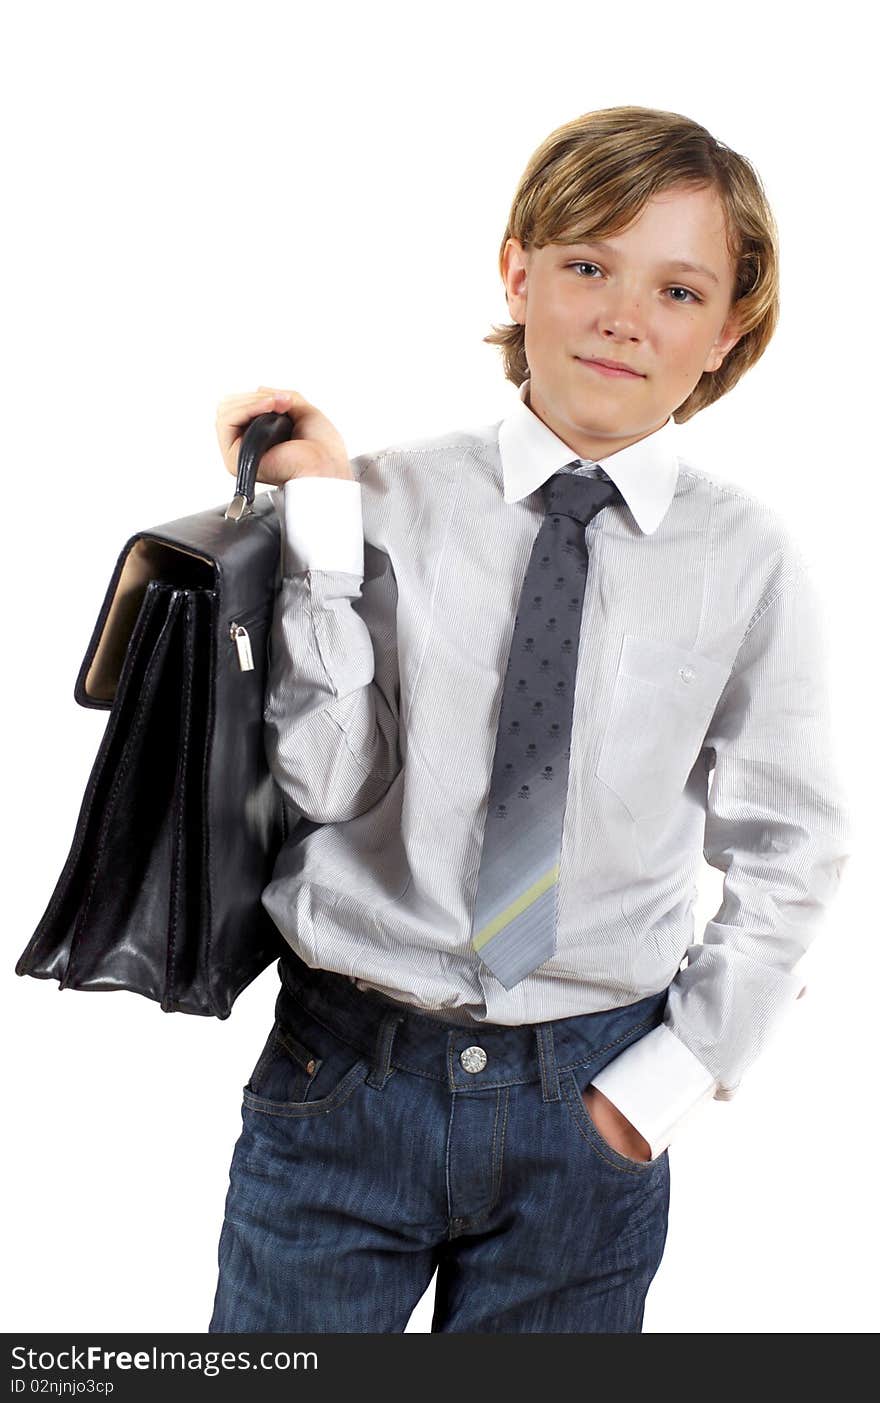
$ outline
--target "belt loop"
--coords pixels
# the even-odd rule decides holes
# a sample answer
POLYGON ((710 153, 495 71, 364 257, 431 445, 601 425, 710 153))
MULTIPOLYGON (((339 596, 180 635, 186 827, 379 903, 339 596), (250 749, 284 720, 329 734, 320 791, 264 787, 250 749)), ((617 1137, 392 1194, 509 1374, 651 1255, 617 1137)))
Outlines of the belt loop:
POLYGON ((542 1098, 545 1102, 561 1100, 561 1095, 552 1026, 550 1022, 535 1025, 538 1056, 542 1086, 542 1098))
POLYGON ((390 1057, 397 1026, 403 1020, 404 1014, 391 1012, 382 1016, 377 1036, 373 1058, 373 1064, 370 1072, 366 1079, 368 1084, 381 1090, 393 1070, 390 1066, 390 1057))

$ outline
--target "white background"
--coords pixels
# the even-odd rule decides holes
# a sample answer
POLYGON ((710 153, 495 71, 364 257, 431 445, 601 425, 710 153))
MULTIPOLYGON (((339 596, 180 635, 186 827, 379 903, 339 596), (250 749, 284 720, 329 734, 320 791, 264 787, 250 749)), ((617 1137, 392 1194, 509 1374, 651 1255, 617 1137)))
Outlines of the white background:
MULTIPOLYGON (((672 1197, 666 1253, 647 1300, 645 1332, 863 1332, 876 1330, 877 923, 872 884, 876 845, 877 326, 873 88, 857 7, 763 5, 758 13, 704 5, 448 4, 441 6, 156 3, 140 7, 81 2, 21 7, 5 22, 3 280, 4 426, 4 908, 0 1014, 5 1042, 4 1329, 28 1331, 205 1331, 211 1314, 220 1226, 243 1085, 270 1026, 277 982, 273 965, 242 994, 227 1021, 166 1014, 138 995, 74 992, 12 971, 53 894, 107 716, 75 705, 72 687, 120 547, 133 531, 226 502, 232 488, 213 435, 218 398, 265 383, 296 388, 331 416, 352 455, 402 439, 501 419, 517 394, 483 336, 507 315, 496 259, 514 187, 531 153, 553 128, 592 108, 634 103, 684 112, 755 163, 777 217, 782 241, 782 320, 768 352, 733 393, 682 428, 685 456, 778 507, 816 564, 827 609, 840 769, 850 791, 858 839, 838 898, 804 964, 809 994, 731 1103, 711 1102, 670 1147, 672 1197)), ((721 876, 706 867, 696 930, 718 909, 721 876)), ((430 1331, 433 1286, 415 1309, 408 1331, 430 1331)))

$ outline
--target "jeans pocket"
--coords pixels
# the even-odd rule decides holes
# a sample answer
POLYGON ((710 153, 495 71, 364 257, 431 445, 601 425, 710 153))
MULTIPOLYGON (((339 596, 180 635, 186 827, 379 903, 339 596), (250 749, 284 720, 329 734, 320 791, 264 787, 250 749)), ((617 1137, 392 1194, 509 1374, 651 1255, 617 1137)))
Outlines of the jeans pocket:
POLYGON ((275 1021, 250 1077, 242 1090, 244 1104, 252 1110, 274 1116, 305 1116, 326 1113, 343 1104, 369 1074, 370 1064, 357 1050, 314 1018, 285 994, 276 1007, 275 1021))
POLYGON ((613 1147, 599 1131, 587 1107, 583 1094, 584 1089, 590 1084, 591 1073, 584 1069, 573 1069, 560 1075, 560 1084, 563 1096, 578 1134, 603 1161, 617 1171, 637 1175, 650 1175, 658 1172, 667 1156, 666 1149, 656 1158, 645 1161, 633 1159, 623 1154, 613 1147))

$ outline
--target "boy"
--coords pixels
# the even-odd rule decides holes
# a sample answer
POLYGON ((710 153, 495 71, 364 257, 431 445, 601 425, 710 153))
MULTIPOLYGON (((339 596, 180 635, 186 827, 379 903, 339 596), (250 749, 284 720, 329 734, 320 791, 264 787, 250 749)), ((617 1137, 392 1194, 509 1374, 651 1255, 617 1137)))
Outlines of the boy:
POLYGON ((291 814, 323 825, 285 845, 262 899, 287 940, 274 1026, 246 1087, 221 1239, 212 1331, 401 1332, 437 1268, 433 1332, 641 1332, 646 1292, 664 1253, 669 1197, 668 1145, 684 1118, 709 1099, 729 1099, 805 985, 796 970, 846 860, 846 811, 831 762, 822 648, 808 566, 774 511, 680 458, 675 426, 728 391, 763 352, 779 316, 774 218, 750 164, 681 115, 628 106, 590 113, 553 132, 531 158, 515 196, 500 256, 512 324, 490 335, 521 398, 502 422, 349 458, 331 423, 298 393, 237 396, 221 405, 217 433, 233 474, 240 428, 267 408, 292 413, 298 438, 271 450, 260 465, 283 521, 282 581, 273 623, 265 713, 267 757, 291 814), (700 852, 725 874, 723 902, 698 943, 692 941, 693 878, 700 852))

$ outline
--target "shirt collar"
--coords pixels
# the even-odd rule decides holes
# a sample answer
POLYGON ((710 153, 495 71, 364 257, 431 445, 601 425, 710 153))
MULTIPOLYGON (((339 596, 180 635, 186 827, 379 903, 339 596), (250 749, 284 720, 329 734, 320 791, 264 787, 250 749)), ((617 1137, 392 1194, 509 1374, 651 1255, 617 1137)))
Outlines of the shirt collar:
MULTIPOLYGON (((642 532, 650 534, 659 526, 674 496, 678 477, 678 459, 676 451, 676 431, 678 427, 671 414, 664 424, 642 439, 599 460, 580 459, 601 466, 618 488, 642 532)), ((503 474, 505 502, 514 502, 539 489, 552 474, 573 461, 578 455, 537 416, 526 402, 530 383, 528 377, 520 387, 518 400, 499 426, 499 447, 503 474)))

